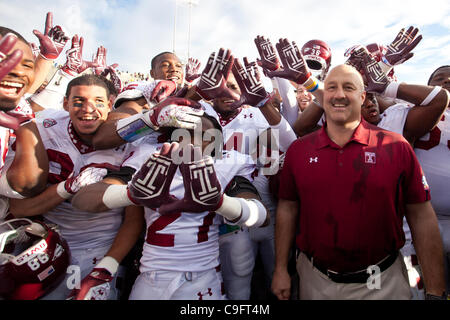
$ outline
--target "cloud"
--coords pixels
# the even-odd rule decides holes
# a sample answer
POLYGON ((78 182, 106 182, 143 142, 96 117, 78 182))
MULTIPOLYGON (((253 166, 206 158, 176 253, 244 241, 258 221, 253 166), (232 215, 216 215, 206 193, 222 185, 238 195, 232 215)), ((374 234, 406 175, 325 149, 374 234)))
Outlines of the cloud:
MULTIPOLYGON (((0 22, 20 32, 29 40, 36 42, 32 29, 43 30, 46 11, 53 11, 56 24, 62 24, 71 34, 77 33, 85 37, 84 59, 90 59, 98 46, 103 45, 108 49, 108 63, 118 63, 121 70, 148 72, 151 58, 159 52, 174 50, 174 27, 176 27, 175 46, 176 52, 183 60, 187 60, 187 51, 204 63, 211 52, 216 51, 221 47, 230 48, 236 57, 248 56, 252 61, 258 56, 253 40, 258 34, 269 38, 275 43, 282 36, 300 45, 313 38, 325 40, 332 48, 334 65, 345 62, 344 50, 355 44, 367 44, 373 42, 389 44, 401 28, 413 25, 419 28, 424 38, 415 51, 415 56, 403 66, 396 67, 396 74, 400 80, 415 83, 424 83, 433 69, 442 64, 448 64, 448 48, 450 44, 450 2, 446 0, 428 0, 425 6, 421 0, 399 1, 381 0, 374 2, 352 0, 309 2, 290 0, 243 0, 239 1, 217 0, 199 0, 199 4, 190 9, 190 43, 188 47, 189 7, 185 5, 175 6, 175 0, 157 1, 140 0, 128 1, 87 0, 71 1, 67 0, 57 1, 44 0, 40 1, 23 0, 19 2, 1 2, 0 7, 0 22)), ((61 57, 59 62, 64 62, 65 58, 61 57)))

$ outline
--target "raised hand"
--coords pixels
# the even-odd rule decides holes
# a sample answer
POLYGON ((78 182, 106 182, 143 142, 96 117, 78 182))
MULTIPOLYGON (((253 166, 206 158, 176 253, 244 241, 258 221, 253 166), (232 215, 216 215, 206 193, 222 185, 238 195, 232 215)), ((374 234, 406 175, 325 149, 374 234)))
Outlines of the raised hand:
POLYGON ((280 67, 280 62, 276 54, 275 49, 269 39, 266 39, 262 36, 257 36, 254 40, 256 46, 259 53, 261 59, 257 60, 258 65, 262 67, 265 72, 270 71, 277 71, 280 67))
POLYGON ((201 64, 197 59, 189 58, 186 66, 185 73, 185 80, 190 83, 201 76, 201 75, 199 72, 200 66, 201 64))
POLYGON ((148 102, 149 101, 154 101, 157 103, 159 103, 176 92, 177 88, 177 84, 174 81, 170 80, 160 80, 153 90, 150 92, 144 91, 144 95, 148 102))
POLYGON ((0 80, 12 70, 13 70, 16 65, 22 60, 23 54, 22 50, 17 49, 13 51, 10 55, 8 55, 9 51, 13 48, 17 41, 17 36, 11 33, 6 34, 0 41, 0 80))
POLYGON ((45 59, 52 60, 57 59, 60 54, 63 50, 66 43, 69 39, 65 34, 60 26, 53 26, 53 16, 52 12, 48 12, 46 18, 44 34, 37 30, 33 30, 33 32, 39 40, 40 44, 40 53, 45 59))
POLYGON ((244 57, 244 66, 242 66, 237 58, 235 60, 232 69, 233 74, 239 86, 241 91, 241 95, 240 100, 232 104, 232 108, 237 108, 245 104, 256 107, 260 107, 264 105, 269 99, 271 95, 267 93, 261 81, 259 72, 255 62, 249 63, 246 57, 244 57))
POLYGON ((311 74, 303 57, 295 42, 290 43, 288 39, 280 39, 276 46, 280 59, 282 63, 283 71, 268 71, 267 74, 270 77, 278 77, 287 79, 303 85, 306 87, 305 83, 311 78, 311 74))
POLYGON ((120 92, 121 94, 123 87, 122 82, 114 66, 117 64, 115 64, 111 66, 105 68, 101 74, 101 76, 105 77, 106 79, 109 74, 110 81, 114 84, 114 86, 119 94, 120 92))
MULTIPOLYGON (((107 67, 106 58, 107 50, 104 46, 100 46, 97 50, 96 56, 94 57, 93 62, 94 63, 98 65, 99 66, 94 67, 94 71, 96 75, 101 75, 108 66, 107 67)), ((118 64, 114 64, 109 67, 113 69, 118 68, 118 64)))
POLYGON ((229 76, 234 60, 230 50, 225 51, 221 47, 217 55, 213 52, 209 58, 206 66, 203 71, 200 79, 196 86, 196 90, 203 99, 210 100, 217 98, 230 98, 235 100, 239 100, 239 95, 235 93, 226 86, 226 82, 229 76))
POLYGON ((31 48, 32 50, 33 56, 35 59, 39 56, 40 52, 40 50, 38 46, 34 43, 30 43, 31 48))
POLYGON ((381 60, 390 67, 401 64, 411 58, 414 54, 411 52, 417 45, 422 39, 422 35, 417 36, 419 29, 410 26, 406 32, 404 28, 400 30, 393 42, 387 46, 387 52, 381 60))
POLYGON ((364 73, 366 80, 366 91, 376 93, 383 93, 390 82, 379 64, 373 56, 369 53, 365 47, 361 47, 356 49, 353 54, 357 56, 361 59, 364 73))
POLYGON ((164 203, 171 203, 177 199, 169 194, 170 186, 177 168, 177 166, 171 157, 171 153, 176 151, 179 147, 178 143, 174 143, 170 144, 166 143, 162 147, 160 153, 153 153, 150 157, 134 175, 133 178, 128 187, 128 194, 130 199, 136 204, 150 208, 158 208, 164 203))
POLYGON ((215 172, 213 159, 210 156, 202 157, 202 152, 199 147, 195 147, 191 144, 185 146, 183 152, 191 153, 191 161, 183 162, 179 165, 180 171, 183 177, 185 192, 183 199, 164 203, 159 209, 159 214, 168 214, 178 212, 182 212, 199 213, 207 211, 214 211, 219 208, 222 202, 222 189, 215 172))
POLYGON ((71 49, 67 50, 66 54, 67 58, 66 62, 62 69, 63 71, 72 75, 76 75, 81 73, 89 68, 93 68, 98 67, 98 63, 88 61, 84 61, 82 56, 83 46, 84 41, 83 37, 79 38, 76 34, 72 39, 72 45, 71 49))

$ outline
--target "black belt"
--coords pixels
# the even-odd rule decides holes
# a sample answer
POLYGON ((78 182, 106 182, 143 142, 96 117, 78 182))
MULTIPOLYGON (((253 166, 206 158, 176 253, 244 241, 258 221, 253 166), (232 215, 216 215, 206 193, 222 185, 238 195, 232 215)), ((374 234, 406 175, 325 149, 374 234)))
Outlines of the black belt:
MULTIPOLYGON (((319 265, 315 262, 313 257, 305 253, 305 255, 315 268, 325 275, 334 282, 339 283, 366 283, 371 274, 368 273, 367 270, 363 270, 354 272, 344 273, 336 272, 324 267, 319 265)), ((389 268, 395 261, 398 255, 398 251, 388 256, 375 265, 379 267, 381 273, 382 272, 389 268)))

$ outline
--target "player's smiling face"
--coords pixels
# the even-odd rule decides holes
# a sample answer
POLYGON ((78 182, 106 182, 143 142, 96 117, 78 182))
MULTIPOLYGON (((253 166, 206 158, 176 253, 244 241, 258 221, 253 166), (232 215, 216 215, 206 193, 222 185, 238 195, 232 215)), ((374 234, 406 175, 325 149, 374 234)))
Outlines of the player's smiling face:
MULTIPOLYGON (((218 97, 220 98, 215 98, 213 101, 213 105, 214 109, 224 117, 230 116, 236 112, 238 112, 236 110, 231 108, 231 105, 236 101, 230 98, 222 98, 218 97)), ((233 75, 234 74, 230 74, 226 84, 228 88, 237 94, 240 95, 241 93, 240 89, 233 75)))
POLYGON ((0 81, 0 109, 4 111, 12 110, 19 104, 20 100, 34 82, 35 72, 35 67, 34 58, 30 46, 19 39, 9 53, 10 55, 14 50, 19 49, 23 52, 22 60, 15 66, 13 70, 0 81))
POLYGON ((184 77, 184 73, 183 66, 180 60, 174 55, 170 53, 166 53, 168 54, 164 54, 157 58, 155 65, 155 69, 152 69, 151 72, 152 77, 156 80, 171 80, 175 82, 179 85, 181 85, 183 81, 184 77))
POLYGON ((72 87, 68 98, 65 98, 64 103, 66 108, 69 112, 71 120, 76 131, 80 136, 80 137, 94 135, 98 128, 106 119, 111 109, 111 105, 108 98, 106 89, 102 87, 94 85, 89 86, 87 85, 80 85, 72 87))

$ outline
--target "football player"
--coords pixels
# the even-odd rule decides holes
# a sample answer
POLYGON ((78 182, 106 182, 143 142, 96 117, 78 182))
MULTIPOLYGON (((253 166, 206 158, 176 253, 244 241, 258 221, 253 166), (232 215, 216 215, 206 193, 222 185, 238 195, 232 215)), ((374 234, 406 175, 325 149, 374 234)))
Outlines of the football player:
MULTIPOLYGON (((447 294, 450 294, 450 196, 448 188, 450 181, 450 164, 448 160, 450 155, 450 108, 447 106, 440 120, 433 129, 415 142, 414 146, 417 157, 423 169, 432 192, 432 204, 437 216, 443 241, 445 254, 447 290, 447 294)), ((428 86, 440 86, 450 92, 450 65, 445 65, 436 69, 431 75, 428 82, 428 86)))
POLYGON ((12 198, 21 198, 37 194, 45 188, 48 171, 48 160, 36 126, 32 120, 33 116, 31 108, 23 103, 23 96, 33 84, 35 73, 35 60, 30 46, 20 34, 6 27, 0 27, 0 36, 2 36, 0 50, 2 77, 0 84, 0 148, 1 152, 0 161, 1 174, 0 181, 0 194, 4 196, 0 200, 0 220, 6 216, 8 203, 5 197, 12 198), (14 148, 17 156, 5 165, 5 159, 10 148, 14 148))
POLYGON ((47 189, 35 197, 11 201, 10 211, 16 217, 43 215, 45 222, 57 225, 64 239, 68 242, 72 255, 72 274, 67 275, 67 281, 63 281, 56 289, 46 295, 43 299, 65 299, 69 296, 74 299, 117 299, 119 293, 115 286, 120 262, 135 243, 143 227, 143 213, 140 208, 134 206, 112 210, 96 215, 75 209, 71 203, 72 196, 84 185, 96 182, 110 175, 115 175, 127 180, 127 172, 116 171, 130 152, 127 146, 115 149, 98 151, 93 148, 91 142, 96 130, 107 117, 111 109, 108 87, 101 77, 94 75, 83 75, 72 80, 68 85, 64 102, 65 111, 55 111, 38 120, 37 125, 48 156, 50 169, 47 189), (70 283, 71 279, 83 280, 79 283, 70 283))
POLYGON ((222 151, 222 138, 221 127, 215 118, 206 114, 202 116, 201 136, 196 138, 195 131, 175 130, 171 136, 180 143, 154 144, 148 137, 142 139, 133 156, 126 160, 122 167, 128 166, 137 170, 129 185, 116 186, 105 180, 85 187, 74 197, 74 204, 85 210, 100 212, 111 208, 137 204, 145 206, 147 229, 140 269, 141 273, 138 277, 130 295, 130 299, 177 299, 194 300, 221 299, 225 298, 219 259, 219 226, 224 219, 238 225, 258 227, 268 223, 268 215, 266 209, 258 199, 258 193, 250 181, 255 165, 250 157, 234 151, 222 151), (214 148, 210 150, 212 136, 214 148), (202 156, 202 151, 212 156, 202 156), (149 152, 154 154, 148 159, 149 152), (180 150, 183 154, 179 159, 180 150))

